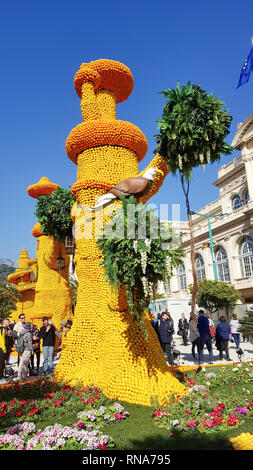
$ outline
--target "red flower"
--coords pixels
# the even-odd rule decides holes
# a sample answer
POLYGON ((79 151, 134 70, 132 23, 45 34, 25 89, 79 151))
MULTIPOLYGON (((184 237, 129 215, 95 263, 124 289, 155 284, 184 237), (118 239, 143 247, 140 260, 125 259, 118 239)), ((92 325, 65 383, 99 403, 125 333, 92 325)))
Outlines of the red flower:
POLYGON ((90 397, 88 400, 88 401, 92 406, 95 402, 95 401, 93 397, 90 397))
POLYGON ((2 417, 6 415, 7 411, 8 410, 4 410, 0 412, 0 417, 2 417))
POLYGON ((155 411, 154 414, 155 417, 159 417, 164 414, 164 410, 159 409, 155 411))
POLYGON ((229 420, 228 418, 227 422, 229 426, 233 426, 240 423, 240 419, 235 416, 236 415, 230 414, 229 416, 229 420))
POLYGON ((107 450, 107 448, 106 444, 99 444, 98 447, 98 449, 103 450, 107 450))
POLYGON ((39 408, 34 408, 30 413, 29 411, 29 415, 32 416, 40 411, 39 408))
POLYGON ((22 416, 22 412, 20 411, 16 411, 15 416, 16 417, 18 417, 22 416))
POLYGON ((50 393, 48 392, 44 394, 44 398, 52 398, 56 395, 54 393, 50 393))
POLYGON ((52 406, 59 406, 63 403, 62 402, 61 400, 58 400, 54 403, 52 403, 52 406))

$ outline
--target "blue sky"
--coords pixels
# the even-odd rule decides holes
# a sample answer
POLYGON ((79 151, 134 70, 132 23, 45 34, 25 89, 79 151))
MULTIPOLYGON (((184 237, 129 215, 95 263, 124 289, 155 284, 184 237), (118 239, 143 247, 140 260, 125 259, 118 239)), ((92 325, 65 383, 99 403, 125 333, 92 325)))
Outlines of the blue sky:
MULTIPOLYGON (((77 168, 68 158, 65 152, 65 141, 72 128, 82 121, 79 100, 73 85, 74 76, 82 62, 105 58, 121 61, 131 69, 134 77, 134 89, 129 99, 117 106, 117 118, 135 123, 144 132, 148 140, 149 148, 145 158, 140 165, 141 171, 153 157, 156 144, 154 137, 157 131, 156 120, 161 117, 165 99, 158 92, 176 86, 177 80, 182 84, 191 81, 222 99, 233 117, 231 130, 227 140, 230 144, 240 122, 244 121, 252 111, 253 73, 248 83, 236 90, 242 65, 251 48, 253 8, 252 0, 244 0, 242 8, 235 0, 190 1, 173 2, 169 0, 146 1, 134 0, 122 1, 118 0, 89 2, 85 0, 39 1, 24 1, 2 2, 0 10, 1 71, 0 78, 1 102, 0 124, 1 136, 1 190, 2 211, 0 237, 0 257, 6 257, 16 260, 24 246, 32 257, 36 257, 36 241, 30 232, 37 219, 34 215, 36 200, 28 196, 26 188, 44 176, 66 188, 70 187, 76 180, 77 168)), ((219 163, 193 172, 190 194, 191 210, 196 210, 219 196, 217 188, 211 185, 217 177, 217 167, 227 163, 239 153, 235 151, 232 156, 224 156, 219 163)), ((158 195, 149 202, 157 203, 180 204, 182 220, 186 219, 184 198, 178 178, 169 175, 158 195)))

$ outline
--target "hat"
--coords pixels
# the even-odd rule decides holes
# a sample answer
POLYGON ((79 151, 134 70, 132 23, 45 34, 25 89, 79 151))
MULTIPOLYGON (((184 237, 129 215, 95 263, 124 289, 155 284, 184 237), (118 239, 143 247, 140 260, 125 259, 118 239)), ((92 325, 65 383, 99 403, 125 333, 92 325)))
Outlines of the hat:
POLYGON ((24 325, 25 330, 26 329, 29 329, 30 331, 31 327, 31 322, 26 322, 24 325))

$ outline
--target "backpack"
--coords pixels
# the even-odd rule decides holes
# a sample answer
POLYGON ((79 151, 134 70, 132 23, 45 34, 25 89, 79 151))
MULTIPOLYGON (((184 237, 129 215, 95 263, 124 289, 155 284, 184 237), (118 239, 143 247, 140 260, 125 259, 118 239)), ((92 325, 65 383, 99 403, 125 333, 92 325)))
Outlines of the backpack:
POLYGON ((24 336, 23 334, 18 336, 17 341, 15 346, 16 350, 19 354, 22 354, 24 352, 25 348, 24 336))

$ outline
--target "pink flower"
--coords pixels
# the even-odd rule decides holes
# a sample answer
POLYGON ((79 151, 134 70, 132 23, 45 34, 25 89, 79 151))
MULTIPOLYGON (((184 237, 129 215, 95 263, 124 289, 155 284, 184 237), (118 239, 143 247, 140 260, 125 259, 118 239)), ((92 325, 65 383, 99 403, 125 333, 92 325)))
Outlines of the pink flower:
POLYGON ((119 420, 123 418, 122 414, 118 413, 117 413, 115 415, 114 413, 114 417, 117 419, 115 420, 119 420))
POLYGON ((81 422, 77 423, 76 422, 73 426, 77 427, 81 429, 85 426, 85 423, 81 422))

